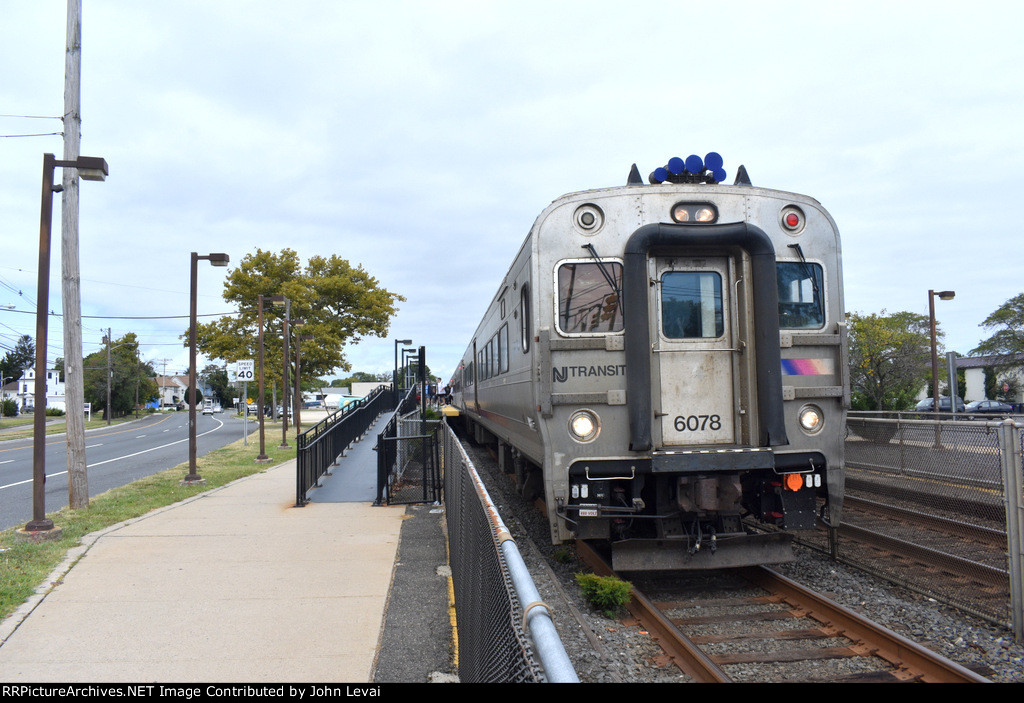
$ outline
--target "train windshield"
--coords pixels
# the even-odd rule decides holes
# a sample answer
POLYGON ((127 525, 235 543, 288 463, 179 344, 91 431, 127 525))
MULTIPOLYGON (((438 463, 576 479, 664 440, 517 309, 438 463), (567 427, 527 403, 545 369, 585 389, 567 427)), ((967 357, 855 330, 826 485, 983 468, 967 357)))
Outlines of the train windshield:
POLYGON ((722 336, 724 329, 722 286, 721 276, 716 272, 703 272, 669 271, 662 276, 662 329, 666 337, 677 339, 717 338, 722 336))
POLYGON ((777 275, 780 321, 780 329, 821 329, 824 325, 823 276, 820 264, 802 262, 778 262, 777 267, 777 275))
POLYGON ((561 332, 567 334, 581 333, 594 334, 623 331, 623 318, 620 306, 620 294, 622 282, 622 264, 614 261, 564 263, 558 268, 558 327, 561 332))

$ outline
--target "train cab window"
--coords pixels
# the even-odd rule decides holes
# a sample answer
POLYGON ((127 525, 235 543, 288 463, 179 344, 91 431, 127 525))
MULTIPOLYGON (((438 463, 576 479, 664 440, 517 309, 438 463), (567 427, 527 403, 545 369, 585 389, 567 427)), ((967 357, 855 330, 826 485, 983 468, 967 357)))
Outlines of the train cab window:
POLYGON ((823 292, 823 278, 822 267, 818 264, 802 262, 778 262, 777 273, 780 325, 781 329, 821 329, 825 323, 823 292))
POLYGON ((588 262, 563 263, 558 269, 557 279, 558 293, 558 330, 564 334, 602 334, 622 331, 624 327, 620 299, 622 280, 622 264, 614 261, 588 262))
POLYGON ((530 307, 530 288, 528 283, 524 282, 521 287, 521 292, 519 322, 519 327, 522 351, 527 354, 530 349, 530 340, 532 332, 531 326, 530 307))
POLYGON ((724 334, 722 278, 716 271, 668 271, 662 275, 661 296, 662 331, 667 338, 684 339, 717 338, 724 334))

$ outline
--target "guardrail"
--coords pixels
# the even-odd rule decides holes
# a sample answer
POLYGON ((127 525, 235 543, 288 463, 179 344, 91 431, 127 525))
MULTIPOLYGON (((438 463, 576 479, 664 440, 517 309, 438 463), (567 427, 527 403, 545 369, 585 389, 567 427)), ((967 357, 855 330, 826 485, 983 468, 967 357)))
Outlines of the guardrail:
POLYGON ((908 569, 905 564, 880 565, 844 542, 844 531, 854 543, 860 526, 844 509, 843 525, 832 548, 841 560, 882 573, 880 575, 989 620, 1012 627, 1018 640, 1024 638, 1024 499, 1022 468, 1024 452, 1024 426, 1013 420, 953 420, 951 415, 850 412, 847 420, 845 501, 852 506, 888 517, 882 534, 896 545, 931 551, 929 559, 948 559, 949 573, 966 573, 974 583, 990 583, 988 598, 980 598, 960 580, 935 578, 922 569, 908 569), (960 538, 943 540, 940 554, 913 530, 900 527, 899 514, 916 523, 929 518, 942 531, 960 538))
POLYGON ((297 437, 296 489, 296 507, 301 507, 308 503, 308 492, 317 485, 320 479, 350 445, 370 428, 381 413, 392 410, 395 406, 395 394, 390 388, 379 387, 366 397, 355 401, 335 412, 297 437))
POLYGON ((503 523, 475 468, 447 423, 443 422, 439 431, 444 479, 445 510, 459 639, 459 678, 464 683, 501 683, 524 682, 578 683, 578 677, 566 653, 547 606, 543 602, 519 552, 518 547, 503 523))

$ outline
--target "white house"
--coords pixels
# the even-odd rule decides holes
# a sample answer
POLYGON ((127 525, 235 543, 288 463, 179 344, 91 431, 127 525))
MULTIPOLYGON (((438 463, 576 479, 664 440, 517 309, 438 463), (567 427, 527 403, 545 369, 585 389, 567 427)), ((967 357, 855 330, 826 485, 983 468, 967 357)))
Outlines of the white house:
POLYGON ((1016 391, 1012 398, 1008 398, 1007 402, 1016 403, 1024 402, 1024 356, 1010 361, 1004 356, 981 356, 977 357, 962 357, 957 359, 957 368, 964 370, 966 385, 965 402, 987 399, 992 400, 996 398, 986 398, 985 387, 985 368, 995 369, 997 382, 1000 385, 1009 380, 1008 388, 1011 392, 1016 391))
POLYGON ((46 373, 46 394, 45 403, 37 403, 35 397, 35 382, 36 376, 34 367, 29 367, 18 382, 17 401, 20 411, 25 412, 27 408, 47 408, 65 410, 65 384, 60 378, 60 373, 55 369, 48 369, 46 373))
POLYGON ((158 376, 155 379, 158 388, 159 396, 159 407, 172 407, 186 400, 188 388, 188 375, 158 376))

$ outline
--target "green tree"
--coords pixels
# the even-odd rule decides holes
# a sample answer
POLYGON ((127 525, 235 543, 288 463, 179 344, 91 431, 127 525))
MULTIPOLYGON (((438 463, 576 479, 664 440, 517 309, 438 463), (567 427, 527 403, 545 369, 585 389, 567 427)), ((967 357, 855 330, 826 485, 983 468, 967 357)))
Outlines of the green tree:
MULTIPOLYGON (((930 325, 928 316, 907 312, 900 312, 889 315, 883 310, 881 314, 854 314, 849 318, 851 391, 853 408, 861 410, 903 410, 912 407, 915 398, 930 376, 931 345, 930 340, 930 325)), ((937 329, 937 337, 942 335, 937 329)))
MULTIPOLYGON (((360 266, 354 266, 335 255, 329 257, 313 256, 303 268, 296 252, 288 248, 276 253, 259 250, 243 258, 238 267, 230 272, 225 283, 224 299, 237 307, 239 313, 197 326, 197 345, 206 356, 232 362, 242 359, 258 359, 259 345, 258 315, 260 294, 265 297, 283 295, 290 300, 290 320, 304 320, 301 333, 314 339, 301 343, 302 377, 313 378, 331 375, 338 369, 347 371, 351 368, 343 353, 343 345, 355 343, 368 336, 385 337, 401 296, 387 291, 360 266)), ((264 300, 264 376, 266 389, 281 382, 283 349, 282 332, 285 308, 271 305, 264 300)))
MULTIPOLYGON (((128 414, 134 409, 137 398, 140 405, 158 399, 158 388, 154 378, 156 373, 150 364, 139 359, 137 336, 133 333, 128 333, 113 342, 110 350, 111 416, 128 414)), ((84 397, 94 410, 102 409, 107 417, 107 350, 104 348, 84 358, 84 397)))
POLYGON ((199 374, 199 379, 202 383, 210 388, 213 397, 217 398, 222 405, 227 405, 227 400, 233 397, 230 384, 226 370, 222 366, 218 366, 213 364, 207 364, 199 374))
POLYGON ((21 378, 24 371, 34 363, 35 355, 35 347, 32 337, 23 334, 17 341, 14 348, 6 353, 0 363, 0 373, 4 378, 17 380, 21 378))
POLYGON ((985 398, 1014 403, 1020 389, 1020 383, 1015 373, 1005 373, 1007 366, 985 367, 983 371, 985 398))
MULTIPOLYGON (((333 379, 331 383, 331 387, 351 387, 353 383, 373 382, 378 381, 378 374, 374 374, 369 372, 360 372, 353 373, 353 374, 346 378, 333 379)), ((388 374, 388 380, 390 380, 390 374, 388 374)))
POLYGON ((971 353, 975 354, 1005 357, 1005 363, 1015 362, 1018 356, 1024 354, 1024 292, 1008 300, 987 317, 980 325, 987 330, 994 330, 990 337, 982 342, 971 353))

